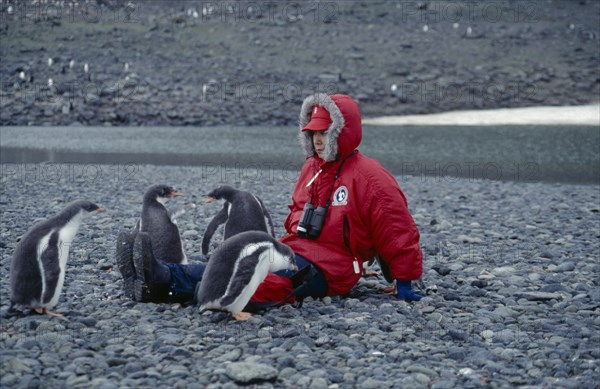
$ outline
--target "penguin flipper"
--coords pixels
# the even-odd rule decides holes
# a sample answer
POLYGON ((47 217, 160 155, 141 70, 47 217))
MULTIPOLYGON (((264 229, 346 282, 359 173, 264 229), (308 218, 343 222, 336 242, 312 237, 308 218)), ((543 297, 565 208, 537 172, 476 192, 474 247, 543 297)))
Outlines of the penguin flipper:
POLYGON ((41 302, 43 304, 49 303, 57 291, 61 270, 59 264, 59 259, 62 250, 69 250, 69 246, 65 245, 59 248, 58 237, 58 232, 54 232, 50 238, 48 245, 42 253, 41 256, 42 267, 45 274, 44 275, 46 285, 46 289, 41 302))
POLYGON ((308 265, 298 271, 293 275, 290 278, 292 285, 294 289, 301 285, 304 280, 309 274, 311 271, 311 267, 314 265, 308 265))
POLYGON ((262 254, 266 252, 269 248, 258 245, 259 247, 251 255, 240 258, 236 263, 234 270, 231 275, 231 279, 225 294, 220 301, 221 306, 226 308, 232 312, 242 311, 247 304, 259 285, 267 274, 268 270, 263 266, 268 259, 265 260, 262 254), (264 272, 261 277, 261 266, 264 272), (239 310, 234 308, 239 305, 239 310))
POLYGON ((394 277, 392 276, 390 268, 386 261, 379 257, 377 255, 376 259, 379 265, 383 275, 386 280, 386 281, 390 282, 390 283, 394 281, 394 277))
POLYGON ((263 211, 263 213, 265 220, 267 228, 266 232, 270 234, 273 237, 275 237, 275 233, 274 226, 272 219, 269 212, 268 211, 263 202, 259 197, 256 197, 260 204, 263 211))
POLYGON ((211 221, 207 227, 203 237, 202 244, 202 254, 206 256, 208 253, 210 242, 215 232, 220 225, 224 223, 228 220, 228 203, 226 202, 221 210, 211 221))
POLYGON ((136 223, 134 229, 133 228, 132 233, 134 236, 138 234, 141 230, 141 218, 139 218, 136 223))

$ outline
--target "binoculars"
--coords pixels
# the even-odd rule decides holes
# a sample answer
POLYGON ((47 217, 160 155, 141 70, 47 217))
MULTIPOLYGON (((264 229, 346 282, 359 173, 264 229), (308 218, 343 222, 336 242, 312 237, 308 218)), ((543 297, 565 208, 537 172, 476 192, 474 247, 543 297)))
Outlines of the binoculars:
POLYGON ((327 213, 327 208, 319 205, 316 209, 312 203, 309 202, 305 204, 297 229, 297 236, 314 240, 318 238, 321 232, 327 213))

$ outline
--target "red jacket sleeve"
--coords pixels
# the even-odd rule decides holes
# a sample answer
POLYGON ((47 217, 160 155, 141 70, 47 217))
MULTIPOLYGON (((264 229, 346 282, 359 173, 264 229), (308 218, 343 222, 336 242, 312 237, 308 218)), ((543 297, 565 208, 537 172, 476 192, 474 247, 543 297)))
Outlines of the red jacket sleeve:
POLYGON ((422 261, 423 255, 419 243, 420 235, 416 225, 408 209, 407 201, 396 180, 393 176, 377 163, 364 175, 369 189, 366 193, 367 211, 364 215, 370 230, 375 248, 381 259, 387 263, 394 278, 404 280, 415 280, 420 278, 422 274, 422 261))

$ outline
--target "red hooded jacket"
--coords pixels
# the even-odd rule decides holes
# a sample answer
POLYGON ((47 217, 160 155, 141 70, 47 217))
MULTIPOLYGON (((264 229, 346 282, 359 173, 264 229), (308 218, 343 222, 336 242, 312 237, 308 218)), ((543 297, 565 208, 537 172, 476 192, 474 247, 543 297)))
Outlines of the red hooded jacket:
MULTIPOLYGON (((300 116, 300 141, 307 157, 293 192, 290 213, 285 222, 286 234, 280 240, 292 248, 294 252, 306 258, 323 272, 328 282, 328 295, 339 295, 348 293, 362 276, 362 262, 377 255, 388 264, 393 277, 402 280, 416 280, 422 275, 422 254, 419 244, 419 232, 408 209, 406 199, 395 178, 376 161, 365 156, 356 150, 362 139, 362 128, 359 107, 350 96, 317 94, 307 98, 303 104, 300 116), (331 203, 320 236, 315 240, 297 237, 296 230, 305 205, 311 198, 314 206, 325 206, 329 198, 331 203), (310 131, 301 132, 309 121, 314 105, 320 105, 329 112, 332 122, 326 133, 324 159, 319 158, 314 150, 310 131), (344 217, 347 221, 346 237, 350 247, 346 245, 344 237, 344 217), (359 262, 357 267, 354 263, 354 257, 359 262), (339 178, 334 179, 339 170, 339 178)), ((267 290, 277 286, 286 290, 271 297, 286 297, 285 293, 291 290, 288 282, 275 275, 269 275, 254 296, 253 301, 272 301, 267 290)))

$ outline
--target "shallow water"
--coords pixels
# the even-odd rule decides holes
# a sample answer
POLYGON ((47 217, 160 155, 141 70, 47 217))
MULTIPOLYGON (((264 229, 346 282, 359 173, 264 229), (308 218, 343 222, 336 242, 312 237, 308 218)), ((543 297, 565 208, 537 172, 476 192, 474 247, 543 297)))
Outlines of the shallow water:
MULTIPOLYGON (((556 182, 586 184, 600 184, 600 130, 592 126, 393 126, 365 126, 360 151, 377 160, 395 175, 425 177, 432 180, 454 177, 524 182, 556 182)), ((212 127, 0 127, 0 160, 3 165, 3 175, 15 169, 11 164, 31 163, 120 164, 138 164, 227 167, 252 170, 269 169, 298 170, 305 159, 298 146, 295 127, 241 127, 221 126, 212 127)))

